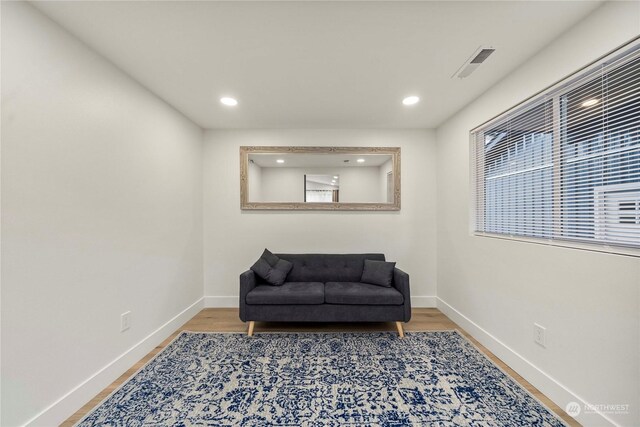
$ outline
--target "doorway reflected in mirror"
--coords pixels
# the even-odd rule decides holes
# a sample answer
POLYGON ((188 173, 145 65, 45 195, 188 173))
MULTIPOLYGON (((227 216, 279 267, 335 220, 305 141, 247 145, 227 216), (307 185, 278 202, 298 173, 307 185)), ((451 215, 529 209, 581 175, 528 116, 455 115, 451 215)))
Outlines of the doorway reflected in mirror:
POLYGON ((339 175, 311 175, 304 175, 304 202, 309 203, 339 203, 339 175))

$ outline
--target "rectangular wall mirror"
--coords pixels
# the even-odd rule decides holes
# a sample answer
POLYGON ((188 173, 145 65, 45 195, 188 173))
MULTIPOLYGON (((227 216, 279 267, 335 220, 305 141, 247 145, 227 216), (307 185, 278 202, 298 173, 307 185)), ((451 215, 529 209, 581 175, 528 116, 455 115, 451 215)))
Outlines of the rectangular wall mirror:
POLYGON ((266 210, 271 209, 290 210, 400 210, 400 147, 276 147, 244 146, 240 148, 241 209, 266 210))

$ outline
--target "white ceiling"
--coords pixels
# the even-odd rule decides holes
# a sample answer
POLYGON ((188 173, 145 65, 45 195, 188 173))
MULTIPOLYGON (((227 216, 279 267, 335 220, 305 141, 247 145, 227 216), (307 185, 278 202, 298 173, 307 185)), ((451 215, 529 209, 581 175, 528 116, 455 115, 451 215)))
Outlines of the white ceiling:
POLYGON ((204 128, 423 128, 436 126, 478 96, 559 35, 594 10, 600 2, 582 1, 515 1, 345 2, 341 1, 321 2, 227 2, 151 1, 75 2, 33 2, 38 8, 141 83, 204 128), (450 77, 480 45, 493 46, 498 50, 468 78, 461 80, 450 77), (402 97, 416 94, 423 99, 417 106, 406 107, 401 104, 402 97), (234 96, 240 101, 238 106, 231 108, 219 104, 220 96, 234 96))
POLYGON ((323 185, 328 186, 334 187, 335 189, 339 189, 339 175, 311 175, 307 174, 305 177, 307 183, 315 183, 323 185), (338 179, 334 179, 333 176, 338 176, 338 179))

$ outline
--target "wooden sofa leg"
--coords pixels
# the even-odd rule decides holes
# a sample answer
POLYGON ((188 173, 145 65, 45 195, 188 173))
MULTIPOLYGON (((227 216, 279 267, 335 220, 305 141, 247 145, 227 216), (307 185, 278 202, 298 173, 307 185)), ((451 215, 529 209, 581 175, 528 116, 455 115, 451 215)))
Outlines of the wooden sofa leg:
POLYGON ((248 330, 248 335, 249 337, 253 336, 255 323, 254 321, 250 321, 249 323, 248 330))
POLYGON ((402 322, 396 322, 396 326, 399 334, 399 337, 402 338, 404 337, 404 333, 403 329, 402 322))

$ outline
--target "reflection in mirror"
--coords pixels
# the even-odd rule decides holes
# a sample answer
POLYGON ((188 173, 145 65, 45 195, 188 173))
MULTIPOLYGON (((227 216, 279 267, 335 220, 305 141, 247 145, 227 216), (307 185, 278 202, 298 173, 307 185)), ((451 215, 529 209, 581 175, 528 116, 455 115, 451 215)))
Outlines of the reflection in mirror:
POLYGON ((264 153, 250 153, 249 158, 248 182, 249 186, 249 202, 352 203, 393 203, 393 163, 391 154, 322 154, 288 153, 284 154, 264 153))
POLYGON ((252 147, 240 147, 240 196, 242 209, 305 209, 338 210, 400 210, 400 147, 296 147, 254 146, 252 147))
POLYGON ((304 202, 313 203, 335 203, 339 202, 339 175, 316 175, 310 174, 304 176, 305 184, 304 189, 305 193, 304 202))

